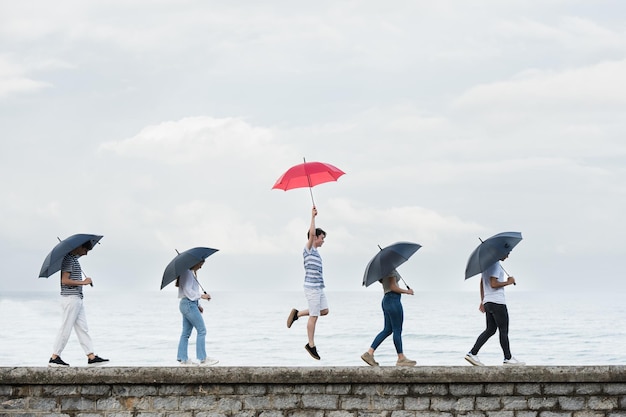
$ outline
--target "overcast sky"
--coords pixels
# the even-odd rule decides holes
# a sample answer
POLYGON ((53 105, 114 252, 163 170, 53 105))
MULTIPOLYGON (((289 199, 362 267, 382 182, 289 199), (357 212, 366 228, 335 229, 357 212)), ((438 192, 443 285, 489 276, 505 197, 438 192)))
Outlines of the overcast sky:
POLYGON ((103 240, 81 263, 98 290, 157 291, 164 268, 178 251, 201 245, 219 249, 200 271, 206 290, 299 290, 303 281, 302 252, 311 209, 309 190, 271 190, 280 174, 305 159, 331 163, 347 173, 337 181, 313 188, 319 215, 316 223, 328 233, 322 253, 327 290, 359 290, 364 268, 377 249, 397 241, 414 241, 424 246, 399 270, 416 290, 477 290, 478 279, 464 280, 465 263, 480 240, 503 231, 520 231, 524 238, 504 265, 518 281, 517 290, 582 291, 624 291, 626 181, 626 4, 622 1, 493 1, 285 1, 103 0, 16 1, 0 0, 0 252, 4 263, 0 290, 57 290, 58 274, 47 280, 37 278, 43 259, 60 238, 77 233, 103 234, 103 240))

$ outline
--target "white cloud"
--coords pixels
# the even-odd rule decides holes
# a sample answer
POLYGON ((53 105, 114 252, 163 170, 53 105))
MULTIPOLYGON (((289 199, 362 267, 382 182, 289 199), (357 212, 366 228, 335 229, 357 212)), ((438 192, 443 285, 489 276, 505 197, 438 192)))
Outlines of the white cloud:
POLYGON ((38 81, 29 77, 24 68, 16 63, 9 57, 5 55, 0 55, 0 98, 5 98, 9 96, 17 94, 32 93, 39 91, 45 88, 50 87, 49 83, 38 81))
POLYGON ((567 109, 583 111, 595 111, 597 106, 616 105, 626 105, 626 60, 599 63, 585 67, 561 71, 539 70, 522 74, 509 80, 480 85, 470 89, 455 100, 454 105, 464 110, 471 110, 477 108, 484 110, 492 109, 498 112, 505 110, 510 111, 559 112, 567 109))
POLYGON ((514 38, 522 40, 531 40, 537 42, 552 42, 566 48, 585 54, 595 53, 598 49, 609 50, 623 50, 626 45, 624 34, 601 25, 592 20, 576 16, 563 16, 558 19, 556 23, 550 24, 524 17, 516 20, 508 20, 497 23, 494 29, 498 36, 506 38, 514 38))
POLYGON ((176 165, 201 161, 207 162, 224 161, 224 157, 248 160, 253 159, 267 151, 269 146, 273 146, 272 141, 273 135, 270 129, 251 126, 241 119, 233 118, 225 118, 219 119, 206 116, 184 118, 178 121, 170 121, 143 128, 137 135, 120 141, 111 141, 100 145, 100 151, 111 151, 121 156, 157 161, 163 163, 176 165))
MULTIPOLYGON (((420 243, 427 242, 431 247, 436 248, 447 240, 471 232, 475 233, 483 230, 483 226, 471 221, 465 221, 454 215, 444 214, 428 208, 417 206, 401 206, 375 207, 368 203, 337 198, 326 202, 325 211, 332 214, 331 228, 340 231, 339 237, 333 237, 333 250, 356 253, 371 253, 372 242, 384 242, 388 244, 398 241, 416 241, 420 243)), ((336 230, 333 235, 337 234, 336 230)))

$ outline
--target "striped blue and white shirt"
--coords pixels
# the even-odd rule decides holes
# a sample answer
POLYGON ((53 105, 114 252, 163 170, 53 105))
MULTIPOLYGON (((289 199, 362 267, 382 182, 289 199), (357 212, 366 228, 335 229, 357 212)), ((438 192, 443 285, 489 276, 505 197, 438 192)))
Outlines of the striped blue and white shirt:
POLYGON ((323 277, 322 259, 317 249, 313 246, 310 250, 305 247, 303 251, 304 265, 305 272, 304 287, 307 288, 319 288, 321 289, 325 287, 323 277))
MULTIPOLYGON (((70 253, 65 256, 62 262, 61 273, 66 272, 70 272, 70 280, 82 281, 82 270, 80 265, 78 261, 78 257, 70 253)), ((83 298, 82 285, 73 286, 61 284, 61 291, 60 293, 62 296, 77 295, 83 298)))

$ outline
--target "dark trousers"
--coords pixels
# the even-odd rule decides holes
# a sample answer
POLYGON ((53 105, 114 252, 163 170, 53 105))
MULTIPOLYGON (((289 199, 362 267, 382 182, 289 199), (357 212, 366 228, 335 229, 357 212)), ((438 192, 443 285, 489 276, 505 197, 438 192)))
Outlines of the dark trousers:
POLYGON ((474 355, 478 354, 479 350, 498 329, 499 333, 500 344, 504 354, 505 359, 510 359, 511 355, 508 336, 509 322, 508 310, 505 304, 498 304, 490 302, 486 302, 484 306, 486 318, 486 328, 484 332, 480 334, 470 352, 474 355))
POLYGON ((403 321, 403 308, 401 302, 401 294, 393 292, 389 292, 384 295, 382 302, 382 307, 384 314, 384 328, 375 338, 371 346, 374 350, 389 336, 393 334, 393 340, 397 354, 403 353, 402 339, 401 337, 403 321))

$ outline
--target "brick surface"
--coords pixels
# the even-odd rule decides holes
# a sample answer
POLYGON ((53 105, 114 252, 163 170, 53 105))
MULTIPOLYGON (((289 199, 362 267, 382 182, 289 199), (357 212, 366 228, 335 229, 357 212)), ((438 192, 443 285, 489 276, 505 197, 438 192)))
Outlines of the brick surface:
POLYGON ((454 396, 460 396, 479 395, 483 394, 483 384, 450 384, 449 389, 449 393, 454 396))
POLYGON ((430 398, 426 397, 404 397, 404 409, 407 410, 420 410, 418 411, 428 410, 430 406, 430 398))
MULTIPOLYGON (((569 368, 505 369, 501 367, 469 368, 457 371, 458 381, 448 375, 448 368, 382 369, 373 371, 365 367, 327 372, 325 368, 258 371, 285 376, 260 383, 253 370, 237 369, 220 382, 222 372, 218 367, 197 375, 198 381, 193 381, 193 368, 181 373, 175 368, 164 369, 162 378, 151 377, 144 381, 135 379, 135 370, 119 368, 120 381, 98 379, 110 371, 89 370, 84 383, 69 383, 62 371, 52 372, 37 369, 25 371, 0 369, 0 413, 0 417, 626 417, 626 367, 587 367, 580 374, 569 368), (237 378, 251 372, 244 382, 232 383, 228 378, 237 378), (290 382, 293 375, 308 374, 304 381, 290 382), (355 374, 350 378, 338 377, 342 374, 355 374), (171 378, 172 374, 177 375, 179 382, 171 378)), ((64 371, 80 379, 81 369, 64 371)), ((138 368, 137 374, 151 371, 138 368)))
POLYGON ((558 397, 558 403, 561 410, 572 410, 574 411, 579 410, 583 410, 585 405, 586 399, 583 397, 575 397, 570 396, 566 397, 558 397))
POLYGON ((587 403, 589 409, 594 410, 613 410, 618 408, 618 397, 597 397, 593 396, 588 399, 587 403))
POLYGON ((513 395, 515 391, 515 384, 509 383, 503 383, 501 384, 486 384, 484 390, 485 394, 492 395, 513 395))
POLYGON ((503 410, 523 410, 528 409, 528 402, 526 397, 522 396, 507 396, 502 398, 503 410))
POLYGON ((438 395, 443 396, 449 394, 448 385, 444 384, 420 384, 410 387, 410 392, 414 394, 427 395, 438 395))
POLYGON ((475 404, 476 410, 483 411, 493 411, 498 410, 502 408, 501 399, 500 397, 477 397, 475 404))

